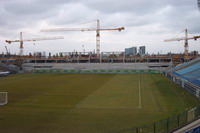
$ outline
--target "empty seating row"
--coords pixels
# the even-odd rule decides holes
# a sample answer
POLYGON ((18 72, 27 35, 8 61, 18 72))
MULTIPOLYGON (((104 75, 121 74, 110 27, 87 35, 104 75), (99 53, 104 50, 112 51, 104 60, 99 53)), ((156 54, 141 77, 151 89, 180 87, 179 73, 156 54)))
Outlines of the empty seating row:
POLYGON ((192 83, 197 85, 200 86, 200 62, 198 62, 195 64, 189 65, 185 67, 174 72, 175 75, 179 77, 183 78, 191 82, 192 83))
POLYGON ((196 70, 200 68, 200 62, 199 62, 195 64, 184 68, 175 72, 176 73, 180 75, 183 75, 191 72, 196 70))
POLYGON ((182 75, 184 77, 190 80, 195 79, 196 79, 200 78, 200 68, 196 70, 186 74, 182 75))
POLYGON ((197 85, 200 86, 200 77, 199 79, 191 80, 192 83, 197 85))
POLYGON ((172 68, 167 69, 165 72, 166 73, 168 73, 172 71, 173 72, 180 70, 193 64, 200 61, 200 57, 198 57, 188 62, 185 62, 176 66, 172 68))

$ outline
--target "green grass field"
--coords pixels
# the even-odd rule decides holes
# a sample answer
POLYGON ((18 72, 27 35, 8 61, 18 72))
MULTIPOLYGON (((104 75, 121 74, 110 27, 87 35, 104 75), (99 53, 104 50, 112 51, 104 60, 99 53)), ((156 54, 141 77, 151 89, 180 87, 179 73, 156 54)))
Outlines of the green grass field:
POLYGON ((199 100, 189 94, 164 76, 159 74, 18 74, 0 78, 0 91, 4 91, 8 92, 8 104, 0 107, 0 133, 65 133, 106 132, 110 132, 138 126, 167 118, 169 116, 177 114, 189 108, 199 105, 199 100))

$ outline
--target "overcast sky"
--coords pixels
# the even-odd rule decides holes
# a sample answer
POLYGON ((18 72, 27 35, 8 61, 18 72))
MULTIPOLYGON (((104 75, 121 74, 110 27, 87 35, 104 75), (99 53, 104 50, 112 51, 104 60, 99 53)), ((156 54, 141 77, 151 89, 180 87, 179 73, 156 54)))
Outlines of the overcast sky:
MULTIPOLYGON (((96 28, 96 19, 100 19, 100 26, 103 28, 125 27, 125 31, 101 31, 101 51, 124 51, 125 48, 136 46, 138 47, 144 45, 146 48, 148 53, 166 53, 168 52, 179 53, 184 51, 184 41, 176 42, 162 42, 166 39, 169 39, 175 37, 184 37, 183 29, 188 28, 189 36, 200 35, 200 12, 197 5, 197 0, 0 0, 0 52, 6 52, 5 47, 6 45, 11 53, 19 54, 19 43, 13 43, 9 44, 5 43, 5 40, 14 40, 19 39, 19 33, 23 31, 23 39, 29 38, 55 36, 62 36, 66 39, 59 40, 28 42, 24 42, 24 53, 27 54, 39 51, 41 52, 45 51, 46 53, 50 52, 54 53, 63 52, 79 51, 82 52, 84 48, 87 51, 94 51, 96 48, 96 35, 95 31, 81 32, 82 31, 50 32, 40 32, 41 29, 56 28, 96 28)), ((196 41, 190 40, 189 43, 189 51, 198 50, 200 53, 200 39, 196 41)))

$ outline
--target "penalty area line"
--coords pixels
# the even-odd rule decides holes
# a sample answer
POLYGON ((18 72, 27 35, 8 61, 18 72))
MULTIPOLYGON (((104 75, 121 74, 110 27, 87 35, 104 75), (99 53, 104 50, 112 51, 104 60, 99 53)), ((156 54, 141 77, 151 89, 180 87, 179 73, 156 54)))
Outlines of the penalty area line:
POLYGON ((74 108, 77 108, 83 103, 87 100, 101 88, 99 88, 93 92, 88 96, 74 106, 74 108))

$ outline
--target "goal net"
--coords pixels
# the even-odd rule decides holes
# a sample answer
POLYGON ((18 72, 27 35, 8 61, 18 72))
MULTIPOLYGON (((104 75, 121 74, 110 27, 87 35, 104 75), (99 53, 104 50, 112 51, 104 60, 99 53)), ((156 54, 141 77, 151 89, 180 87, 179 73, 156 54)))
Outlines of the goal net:
POLYGON ((7 102, 7 92, 0 92, 0 105, 4 105, 7 104, 8 100, 7 102))

